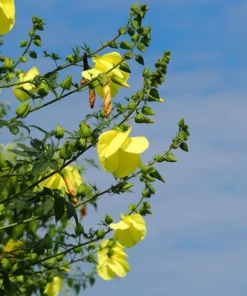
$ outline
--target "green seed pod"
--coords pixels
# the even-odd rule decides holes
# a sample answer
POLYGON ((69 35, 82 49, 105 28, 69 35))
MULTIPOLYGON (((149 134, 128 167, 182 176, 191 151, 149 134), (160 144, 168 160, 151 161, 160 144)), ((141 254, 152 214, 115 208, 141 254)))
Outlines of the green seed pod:
POLYGON ((127 59, 132 59, 134 55, 133 54, 132 52, 128 52, 124 54, 124 58, 127 59))

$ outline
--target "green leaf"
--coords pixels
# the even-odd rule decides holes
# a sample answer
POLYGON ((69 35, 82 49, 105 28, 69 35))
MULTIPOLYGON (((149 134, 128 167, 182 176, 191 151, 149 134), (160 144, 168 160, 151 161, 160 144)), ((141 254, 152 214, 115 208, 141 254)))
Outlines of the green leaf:
POLYGON ((17 135, 19 133, 19 129, 18 126, 14 125, 10 125, 12 126, 9 126, 9 130, 13 135, 17 135))
POLYGON ((54 204, 54 209, 56 222, 58 222, 63 217, 65 209, 64 210, 65 200, 62 198, 56 198, 54 204))
POLYGON ((144 60, 142 56, 140 55, 136 55, 135 58, 136 62, 137 62, 142 65, 144 65, 144 60))
POLYGON ((36 139, 32 139, 30 142, 31 146, 37 150, 40 151, 44 151, 45 149, 44 144, 39 140, 35 138, 36 139))
POLYGON ((36 174, 39 175, 45 171, 49 166, 49 162, 45 162, 41 161, 43 162, 38 162, 34 164, 32 170, 32 174, 36 174))
POLYGON ((77 214, 76 213, 74 206, 70 203, 70 202, 66 202, 67 214, 67 219, 69 219, 77 214))
POLYGON ((51 211, 51 210, 54 206, 54 202, 51 198, 47 198, 44 203, 44 205, 43 203, 44 214, 46 214, 51 211))

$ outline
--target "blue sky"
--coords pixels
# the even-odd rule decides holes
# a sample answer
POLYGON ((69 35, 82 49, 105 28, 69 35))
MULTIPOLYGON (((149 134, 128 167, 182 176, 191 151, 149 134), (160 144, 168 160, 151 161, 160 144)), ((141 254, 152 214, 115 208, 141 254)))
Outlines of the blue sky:
MULTIPOLYGON (((191 137, 189 141, 190 153, 177 152, 178 164, 162 164, 158 168, 166 180, 166 184, 157 184, 156 194, 152 199, 154 215, 147 218, 148 233, 146 239, 128 252, 131 271, 126 279, 107 282, 98 279, 94 288, 87 290, 86 295, 106 294, 110 296, 116 295, 171 296, 246 295, 247 287, 247 210, 246 153, 247 141, 246 134, 247 86, 246 79, 247 21, 246 17, 247 5, 245 1, 197 0, 149 0, 145 2, 151 7, 144 22, 152 27, 152 44, 147 53, 146 62, 151 65, 167 48, 173 52, 165 84, 160 92, 165 100, 164 104, 154 105, 157 114, 155 126, 138 126, 133 129, 133 135, 146 135, 152 144, 143 157, 146 161, 152 156, 168 146, 177 129, 177 122, 183 116, 191 127, 191 137)), ((21 3, 17 1, 17 25, 5 38, 6 52, 13 55, 18 53, 14 47, 20 40, 25 38, 33 14, 37 14, 45 19, 47 25, 43 37, 44 48, 63 54, 70 54, 70 46, 79 45, 84 41, 96 49, 100 39, 105 41, 114 36, 116 30, 124 24, 132 1, 83 1, 75 0, 70 3, 60 0, 49 0, 37 1, 27 0, 21 3)), ((31 115, 27 122, 51 129, 58 123, 68 128, 76 128, 83 117, 89 110, 86 97, 82 93, 65 100, 46 111, 41 111, 31 115)), ((137 187, 136 195, 120 196, 106 196, 101 199, 98 213, 94 214, 93 209, 84 221, 86 228, 109 212, 117 219, 120 211, 125 211, 128 204, 138 199, 140 191, 137 187)), ((85 176, 104 188, 112 181, 112 177, 91 168, 85 176)), ((140 81, 137 74, 131 79, 133 92, 140 88, 140 81)), ((49 61, 42 59, 37 64, 43 72, 50 68, 49 61)), ((10 93, 2 92, 1 99, 8 99, 14 108, 16 104, 10 93)), ((10 139, 7 131, 3 136, 4 141, 10 139)), ((80 71, 75 70, 74 74, 80 79, 80 71)), ((136 67, 137 73, 141 69, 136 67)))

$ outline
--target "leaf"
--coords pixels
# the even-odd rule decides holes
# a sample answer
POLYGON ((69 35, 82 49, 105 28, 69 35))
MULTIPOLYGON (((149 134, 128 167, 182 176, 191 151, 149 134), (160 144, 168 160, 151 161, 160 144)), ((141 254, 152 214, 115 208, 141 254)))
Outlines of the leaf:
POLYGON ((18 126, 14 125, 10 125, 12 126, 9 126, 9 130, 13 135, 17 135, 19 133, 19 129, 18 126))
POLYGON ((56 222, 57 222, 63 217, 65 209, 64 210, 65 200, 62 198, 56 198, 54 204, 54 209, 56 222))
POLYGON ((49 162, 45 162, 41 161, 43 162, 38 162, 34 164, 32 170, 32 174, 40 174, 44 172, 49 166, 49 162))
POLYGON ((31 140, 30 143, 32 147, 39 151, 44 151, 45 149, 44 144, 39 140, 35 138, 31 140))
POLYGON ((43 206, 44 210, 44 214, 47 214, 54 206, 54 202, 51 198, 47 198, 44 203, 43 206))
POLYGON ((77 214, 76 213, 76 212, 74 207, 70 202, 66 202, 67 212, 67 219, 69 219, 77 214))

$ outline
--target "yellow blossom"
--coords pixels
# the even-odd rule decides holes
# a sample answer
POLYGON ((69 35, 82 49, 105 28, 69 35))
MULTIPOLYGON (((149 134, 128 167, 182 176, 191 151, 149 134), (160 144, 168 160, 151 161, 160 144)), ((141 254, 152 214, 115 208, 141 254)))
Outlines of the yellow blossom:
POLYGON ((37 67, 32 67, 28 72, 22 73, 19 74, 19 80, 15 83, 22 83, 24 84, 19 84, 14 86, 13 88, 13 92, 16 98, 21 101, 25 101, 29 99, 30 97, 27 93, 20 89, 20 88, 24 88, 26 90, 30 92, 34 92, 38 90, 37 89, 34 84, 30 83, 24 83, 27 81, 33 80, 35 76, 39 75, 39 71, 38 71, 37 67))
POLYGON ((10 31, 13 27, 15 23, 15 4, 14 0, 0 0, 0 36, 3 35, 4 35, 10 31))
POLYGON ((23 243, 22 241, 15 241, 12 239, 10 239, 6 244, 3 249, 3 252, 8 253, 9 257, 11 257, 15 255, 18 255, 20 251, 20 249, 19 251, 20 247, 24 244, 23 243), (19 250, 17 251, 14 250, 19 250))
POLYGON ((62 290, 63 282, 62 278, 58 276, 55 276, 52 281, 47 283, 45 289, 44 294, 48 296, 58 296, 61 290, 62 290))
POLYGON ((100 164, 105 170, 113 174, 117 178, 122 178, 134 172, 138 167, 141 168, 142 166, 142 161, 140 155, 142 153, 149 147, 149 141, 144 137, 128 137, 131 131, 131 127, 125 132, 112 130, 102 133, 99 138, 97 149, 100 164))
POLYGON ((123 251, 123 246, 116 242, 112 244, 113 243, 109 240, 103 240, 100 244, 100 245, 99 249, 97 253, 98 257, 97 272, 99 276, 105 280, 110 280, 118 276, 122 278, 126 276, 130 269, 130 267, 127 261, 126 262, 127 254, 123 251))
POLYGON ((133 246, 140 241, 143 240, 146 234, 146 226, 145 221, 141 215, 139 214, 126 215, 121 214, 121 216, 122 220, 120 222, 116 223, 112 223, 109 225, 111 229, 115 230, 114 238, 119 241, 122 246, 126 247, 131 247, 133 246))
POLYGON ((75 167, 70 166, 66 166, 61 172, 61 174, 57 173, 46 179, 40 183, 39 182, 39 187, 42 188, 47 187, 45 188, 56 189, 60 189, 60 190, 64 189, 65 191, 73 196, 76 196, 76 191, 82 183, 82 178, 78 171, 75 167))
MULTIPOLYGON (((123 71, 119 69, 119 65, 118 65, 123 59, 119 53, 117 52, 113 52, 98 56, 92 58, 92 59, 95 64, 94 68, 82 72, 82 77, 90 81, 91 79, 96 78, 99 74, 103 73, 107 73, 108 80, 111 92, 110 94, 111 98, 115 97, 118 91, 122 86, 128 87, 130 86, 126 83, 129 77, 129 73, 123 71), (113 75, 122 81, 121 85, 117 83, 113 82, 111 78, 113 75)), ((97 86, 96 89, 97 92, 100 97, 104 98, 104 91, 102 86, 97 86)))

